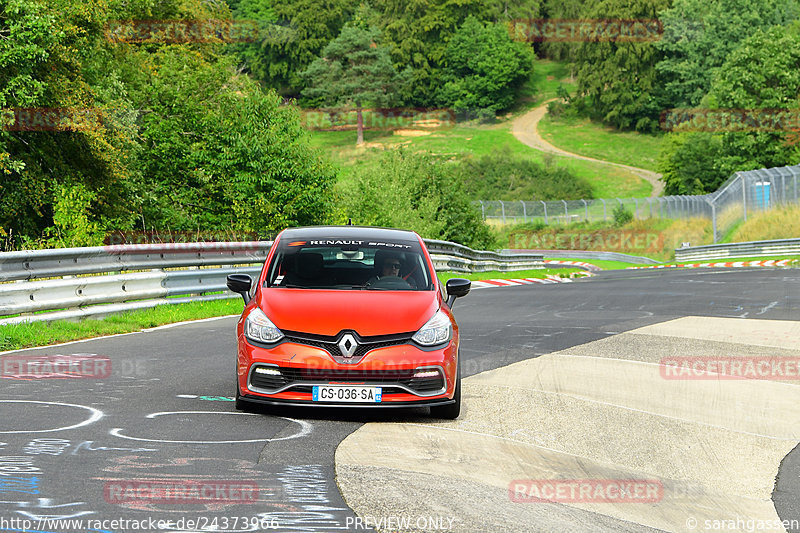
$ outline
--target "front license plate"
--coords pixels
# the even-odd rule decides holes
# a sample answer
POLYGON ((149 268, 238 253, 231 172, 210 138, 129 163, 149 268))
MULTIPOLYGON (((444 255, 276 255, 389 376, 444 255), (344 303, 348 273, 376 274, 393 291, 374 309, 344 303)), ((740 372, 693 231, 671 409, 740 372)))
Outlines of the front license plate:
POLYGON ((351 386, 313 386, 312 395, 313 401, 326 402, 339 402, 380 403, 382 395, 381 387, 351 386))

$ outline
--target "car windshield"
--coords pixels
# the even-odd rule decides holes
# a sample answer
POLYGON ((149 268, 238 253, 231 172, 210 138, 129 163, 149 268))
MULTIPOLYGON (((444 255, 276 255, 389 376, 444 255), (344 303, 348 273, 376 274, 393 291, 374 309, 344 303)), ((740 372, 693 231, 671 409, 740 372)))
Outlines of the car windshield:
POLYGON ((432 277, 419 244, 413 241, 379 242, 363 240, 341 239, 299 241, 281 240, 269 266, 265 286, 290 288, 356 290, 396 290, 411 291, 434 290, 432 277))

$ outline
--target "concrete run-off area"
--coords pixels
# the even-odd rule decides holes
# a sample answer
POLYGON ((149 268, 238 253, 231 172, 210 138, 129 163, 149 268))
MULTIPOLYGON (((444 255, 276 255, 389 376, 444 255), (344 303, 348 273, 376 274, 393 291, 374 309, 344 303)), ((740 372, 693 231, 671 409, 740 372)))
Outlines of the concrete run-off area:
POLYGON ((730 529, 738 518, 769 525, 773 532, 798 527, 782 525, 771 498, 781 462, 800 440, 800 378, 733 379, 729 376, 677 379, 665 379, 664 362, 672 357, 796 361, 800 360, 800 322, 727 318, 687 317, 659 323, 465 378, 463 382, 464 407, 458 421, 429 423, 368 423, 345 439, 336 452, 337 481, 346 503, 360 516, 378 517, 399 509, 412 516, 444 516, 452 518, 452 531, 694 531, 730 529))

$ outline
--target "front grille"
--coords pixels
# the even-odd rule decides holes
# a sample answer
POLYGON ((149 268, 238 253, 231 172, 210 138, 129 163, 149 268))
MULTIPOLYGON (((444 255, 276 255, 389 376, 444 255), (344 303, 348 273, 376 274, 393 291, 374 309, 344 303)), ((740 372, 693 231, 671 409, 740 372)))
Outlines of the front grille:
MULTIPOLYGON (((288 342, 320 348, 337 358, 344 357, 338 345, 341 338, 348 331, 342 331, 339 335, 333 336, 327 336, 289 331, 284 331, 285 337, 288 342)), ((348 359, 361 358, 373 349, 385 347, 401 345, 410 343, 414 333, 406 333, 394 335, 387 335, 364 337, 360 337, 354 332, 350 332, 358 343, 356 350, 348 359)))
MULTIPOLYGON (((251 374, 250 383, 254 388, 270 391, 284 390, 298 392, 311 393, 311 383, 353 384, 381 386, 390 390, 384 390, 385 394, 395 394, 409 391, 421 395, 433 395, 444 390, 446 384, 441 371, 437 371, 437 376, 414 377, 421 370, 367 370, 331 369, 292 368, 262 367, 280 371, 280 375, 262 374, 255 371, 261 366, 256 366, 251 374)), ((426 368, 427 373, 434 369, 426 368)))

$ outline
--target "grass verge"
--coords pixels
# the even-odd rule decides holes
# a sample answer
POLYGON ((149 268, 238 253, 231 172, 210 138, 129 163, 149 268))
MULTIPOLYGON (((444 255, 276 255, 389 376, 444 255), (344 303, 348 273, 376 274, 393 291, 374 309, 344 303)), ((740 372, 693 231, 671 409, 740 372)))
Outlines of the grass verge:
MULTIPOLYGON (((11 350, 37 347, 109 335, 135 332, 144 329, 178 322, 230 315, 241 314, 244 306, 242 299, 236 298, 204 302, 194 302, 170 305, 161 305, 154 308, 138 310, 110 316, 99 319, 87 319, 80 321, 56 321, 48 323, 42 322, 0 326, 0 352, 11 350)), ((541 269, 506 273, 494 271, 473 274, 447 273, 438 273, 443 283, 448 279, 455 277, 465 277, 472 280, 530 277, 542 278, 548 275, 559 274, 566 276, 579 269, 541 269)))
POLYGON ((609 260, 588 259, 582 258, 563 258, 559 257, 557 258, 544 258, 548 260, 571 261, 582 262, 594 265, 603 269, 604 270, 613 270, 624 269, 633 266, 643 266, 639 264, 609 260))
POLYGON ((648 135, 635 132, 624 132, 603 126, 584 118, 563 116, 555 117, 548 114, 540 121, 538 129, 543 138, 552 144, 564 150, 581 155, 632 166, 653 171, 657 171, 657 159, 664 139, 664 135, 648 135))
MULTIPOLYGON (((505 120, 496 124, 484 125, 460 125, 431 130, 424 135, 414 136, 396 135, 389 131, 365 131, 365 146, 355 147, 356 131, 313 131, 311 137, 311 144, 322 150, 341 170, 337 187, 343 190, 351 186, 355 174, 361 169, 377 167, 380 163, 380 155, 385 150, 403 147, 414 152, 421 151, 449 158, 456 161, 469 156, 479 157, 496 153, 507 146, 510 156, 544 165, 546 160, 559 167, 564 167, 591 184, 593 196, 606 198, 648 196, 651 190, 651 185, 623 168, 565 157, 555 156, 535 150, 519 142, 510 131, 510 121, 505 120)), ((480 198, 487 201, 495 198, 480 198)))
POLYGON ((56 321, 48 323, 41 322, 0 326, 0 351, 42 346, 114 334, 128 333, 171 323, 236 314, 240 314, 244 308, 242 298, 158 306, 154 308, 132 311, 99 319, 87 319, 75 322, 69 321, 56 321))
POLYGON ((570 273, 580 272, 584 269, 560 268, 548 268, 544 269, 539 269, 518 271, 504 272, 493 271, 469 274, 450 272, 443 272, 437 273, 440 282, 444 284, 448 279, 455 278, 463 278, 475 281, 494 279, 499 279, 544 278, 551 275, 559 275, 563 277, 569 277, 570 273))

